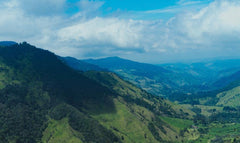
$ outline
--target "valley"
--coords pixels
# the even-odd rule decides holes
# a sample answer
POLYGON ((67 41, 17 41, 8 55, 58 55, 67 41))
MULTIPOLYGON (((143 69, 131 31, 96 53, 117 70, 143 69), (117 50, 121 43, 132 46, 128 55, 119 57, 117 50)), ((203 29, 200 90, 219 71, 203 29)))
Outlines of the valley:
MULTIPOLYGON (((108 70, 114 72, 124 79, 135 84, 139 87, 153 94, 170 100, 176 104, 176 108, 181 110, 185 109, 188 110, 187 114, 195 118, 193 119, 194 123, 193 125, 201 132, 199 136, 195 135, 196 140, 193 142, 237 142, 239 139, 239 122, 238 118, 240 115, 239 90, 240 84, 240 76, 239 72, 240 68, 240 60, 236 59, 224 60, 207 61, 200 63, 172 64, 153 65, 135 62, 117 57, 110 57, 110 58, 91 60, 82 60, 81 62, 89 63, 108 70)), ((76 64, 73 68, 78 67, 76 64)))
POLYGON ((240 0, 37 0, 0 0, 0 143, 240 143, 240 0))
MULTIPOLYGON (((66 58, 60 57, 48 51, 37 48, 25 42, 19 44, 15 43, 0 45, 0 140, 4 143, 37 143, 94 142, 102 143, 123 142, 129 143, 136 142, 140 143, 151 142, 184 142, 188 143, 223 142, 240 142, 240 136, 239 131, 240 129, 239 88, 238 70, 238 64, 233 64, 229 67, 221 65, 216 62, 206 69, 201 65, 206 65, 206 63, 197 66, 187 65, 178 67, 170 65, 155 65, 138 63, 118 58, 108 58, 96 63, 91 60, 78 60, 70 57, 66 58), (228 79, 223 85, 218 88, 219 82, 228 79), (209 80, 207 83, 202 83, 203 77, 209 80), (149 82, 151 78, 155 82, 149 82), (152 86, 155 84, 161 84, 158 86, 152 86), (162 91, 157 94, 153 94, 158 91, 162 91), (217 70, 217 73, 210 73, 217 70), (149 84, 149 90, 146 88, 149 84)), ((226 63, 231 62, 237 60, 226 61, 226 63)))

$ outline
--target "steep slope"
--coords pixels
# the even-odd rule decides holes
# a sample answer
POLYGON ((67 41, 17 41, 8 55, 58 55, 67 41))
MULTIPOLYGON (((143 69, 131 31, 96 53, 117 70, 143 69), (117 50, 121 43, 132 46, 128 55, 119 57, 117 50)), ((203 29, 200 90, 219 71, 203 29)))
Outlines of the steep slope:
MULTIPOLYGON (((184 128, 180 128, 175 126, 172 126, 171 123, 161 120, 162 117, 167 117, 174 120, 180 118, 192 118, 192 116, 189 116, 181 110, 181 108, 174 109, 171 103, 161 98, 156 97, 138 88, 132 84, 123 80, 113 73, 109 72, 98 72, 92 71, 90 72, 85 72, 84 75, 98 82, 102 85, 106 87, 111 90, 118 95, 114 102, 116 106, 116 113, 96 114, 94 112, 101 112, 98 110, 91 112, 93 117, 100 121, 105 127, 111 130, 121 138, 125 142, 161 142, 165 140, 170 141, 175 141, 186 140, 191 139, 191 134, 186 133, 185 136, 180 136, 180 132, 185 129, 190 127, 194 123, 187 119, 182 119, 190 124, 184 125, 184 128)), ((194 132, 199 133, 196 131, 191 131, 194 132)), ((180 122, 177 124, 181 124, 180 122)))
MULTIPOLYGON (((119 140, 112 132, 105 128, 97 121, 87 115, 85 111, 94 108, 103 109, 102 112, 114 112, 115 108, 113 102, 113 93, 106 88, 64 65, 55 55, 47 51, 38 49, 24 42, 23 44, 15 45, 8 47, 0 47, 1 79, 0 104, 0 126, 2 127, 0 130, 0 140, 3 142, 19 142, 28 143, 41 142, 44 129, 50 129, 47 127, 52 125, 47 120, 60 120, 64 118, 68 118, 68 124, 74 132, 77 132, 81 135, 75 136, 84 142, 113 142, 119 140)), ((52 139, 54 134, 50 134, 51 138, 47 138, 47 142, 52 139)))
POLYGON ((26 43, 9 46, 0 46, 0 127, 0 138, 1 142, 25 143, 46 142, 63 142, 67 141, 78 142, 96 142, 100 143, 125 142, 150 142, 179 141, 193 139, 199 136, 198 130, 188 130, 193 123, 189 120, 193 117, 185 114, 183 110, 173 108, 172 103, 151 95, 129 83, 126 82, 113 73, 103 72, 88 72, 84 73, 73 70, 66 65, 55 55, 48 51, 36 48, 26 43), (171 119, 179 124, 183 121, 189 122, 185 126, 180 128, 178 125, 171 124, 166 118, 171 119))
POLYGON ((237 72, 233 74, 222 78, 213 84, 219 88, 217 89, 212 91, 206 92, 201 92, 190 97, 191 98, 196 101, 196 100, 200 101, 201 104, 209 105, 226 106, 233 106, 235 107, 240 105, 237 101, 238 101, 239 96, 240 92, 239 93, 240 81, 240 76, 239 78, 240 72, 237 72))
POLYGON ((85 75, 92 79, 97 81, 104 86, 110 88, 119 95, 115 100, 116 106, 117 114, 110 114, 94 115, 94 117, 100 121, 103 125, 111 129, 118 134, 124 138, 126 142, 131 142, 135 140, 138 142, 149 142, 178 141, 185 140, 194 139, 194 133, 198 135, 198 131, 191 131, 192 135, 189 133, 183 134, 181 137, 180 133, 185 129, 190 128, 193 123, 190 119, 193 116, 189 116, 179 108, 175 109, 173 104, 161 98, 156 97, 138 88, 132 84, 127 82, 123 80, 113 73, 107 72, 86 72, 85 75), (178 119, 182 118, 182 121, 188 122, 183 128, 179 128, 179 126, 172 125, 172 122, 167 122, 166 118, 178 121, 177 124, 181 124, 178 119))
POLYGON ((222 106, 229 106, 236 107, 240 106, 240 102, 239 104, 240 98, 240 86, 239 86, 237 87, 236 87, 230 90, 222 92, 217 95, 217 97, 219 100, 217 103, 217 105, 222 106))

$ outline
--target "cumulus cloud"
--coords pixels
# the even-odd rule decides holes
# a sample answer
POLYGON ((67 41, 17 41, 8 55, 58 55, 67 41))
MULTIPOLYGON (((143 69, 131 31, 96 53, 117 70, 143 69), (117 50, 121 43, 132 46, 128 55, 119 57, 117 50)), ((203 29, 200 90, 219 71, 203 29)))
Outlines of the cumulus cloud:
MULTIPOLYGON (((149 61, 156 61, 162 58, 169 59, 209 57, 216 56, 231 56, 240 53, 240 0, 217 0, 204 7, 199 10, 188 10, 184 9, 181 11, 182 5, 187 5, 197 3, 201 1, 179 0, 180 7, 176 7, 177 13, 170 19, 166 22, 160 19, 149 20, 149 18, 139 20, 133 19, 139 15, 130 15, 134 17, 123 16, 115 17, 112 15, 102 15, 100 9, 104 2, 100 1, 92 1, 84 0, 74 3, 78 10, 77 14, 69 15, 66 13, 69 3, 65 0, 44 0, 36 2, 29 0, 23 0, 19 1, 15 0, 5 0, 0 2, 0 39, 3 40, 27 41, 39 47, 45 48, 63 56, 74 56, 78 58, 98 57, 107 56, 123 56, 139 60, 144 56, 149 58, 149 61)), ((145 16, 151 17, 152 12, 147 11, 145 16)))
POLYGON ((122 48, 128 48, 133 47, 131 48, 140 47, 139 43, 142 38, 142 31, 144 26, 145 25, 141 23, 143 22, 131 20, 121 20, 117 18, 101 18, 97 17, 83 22, 80 22, 74 25, 61 29, 58 33, 59 39, 62 41, 67 41, 72 40, 79 43, 80 45, 99 46, 107 45, 110 46, 116 46, 122 48))
POLYGON ((169 28, 170 30, 169 34, 175 34, 180 36, 171 35, 174 39, 175 42, 179 41, 179 45, 180 43, 183 48, 185 43, 185 47, 190 47, 194 48, 196 46, 203 45, 198 48, 207 48, 211 47, 215 49, 218 44, 219 48, 228 48, 225 46, 236 47, 230 43, 238 40, 240 45, 239 39, 240 29, 240 1, 228 1, 222 0, 220 1, 216 1, 212 3, 208 6, 204 8, 197 12, 191 13, 193 12, 186 13, 179 15, 170 22, 169 23, 169 28))

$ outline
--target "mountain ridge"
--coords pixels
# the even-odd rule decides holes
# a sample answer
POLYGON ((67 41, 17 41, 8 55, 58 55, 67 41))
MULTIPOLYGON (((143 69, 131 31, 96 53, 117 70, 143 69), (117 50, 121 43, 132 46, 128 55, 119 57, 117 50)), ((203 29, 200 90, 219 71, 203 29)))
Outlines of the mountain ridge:
MULTIPOLYGON (((171 125, 167 122, 159 119, 165 117, 188 121, 184 128, 191 128, 192 122, 190 120, 194 116, 183 114, 183 110, 175 109, 171 103, 147 93, 133 85, 126 82, 113 73, 92 71, 86 72, 80 72, 73 69, 68 66, 56 55, 46 50, 39 49, 25 42, 15 45, 0 47, 0 88, 0 127, 0 140, 3 142, 25 143, 66 141, 68 139, 81 142, 97 142, 101 143, 120 142, 158 142, 188 140, 188 138, 181 135, 180 133, 183 129, 171 125), (65 127, 67 130, 60 130, 65 127)), ((182 131, 189 136, 192 134, 182 131)), ((198 134, 198 130, 193 132, 198 134)))

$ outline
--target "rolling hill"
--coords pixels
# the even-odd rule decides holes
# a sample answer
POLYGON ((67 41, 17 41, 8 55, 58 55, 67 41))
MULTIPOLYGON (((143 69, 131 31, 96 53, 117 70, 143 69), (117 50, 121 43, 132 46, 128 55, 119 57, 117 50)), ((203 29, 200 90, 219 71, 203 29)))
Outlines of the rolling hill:
POLYGON ((25 42, 8 46, 0 46, 0 138, 1 142, 24 143, 30 143, 41 142, 45 143, 78 142, 96 142, 100 143, 125 142, 178 142, 197 139, 200 136, 198 130, 192 129, 193 122, 192 120, 194 115, 188 109, 183 109, 168 101, 150 94, 123 80, 115 74, 110 72, 101 72, 97 71, 81 72, 75 70, 71 68, 56 55, 48 51, 37 48, 25 42))
POLYGON ((220 81, 227 77, 228 80, 232 79, 227 76, 230 76, 239 70, 240 66, 240 60, 223 60, 209 61, 194 63, 180 63, 168 64, 154 65, 136 62, 124 59, 117 57, 111 57, 107 58, 101 59, 96 59, 82 60, 85 62, 96 65, 100 67, 104 68, 116 73, 123 78, 133 83, 139 87, 155 95, 164 96, 169 99, 173 101, 177 101, 181 102, 183 97, 184 98, 188 96, 196 94, 199 92, 204 92, 213 90, 217 90, 227 85, 220 81), (218 85, 221 84, 221 86, 218 85))
MULTIPOLYGON (((184 137, 193 140, 189 141, 183 139, 183 142, 234 142, 238 142, 240 138, 240 134, 236 133, 239 129, 240 124, 239 115, 239 108, 237 107, 238 101, 238 93, 239 87, 237 87, 236 81, 224 88, 220 88, 212 87, 213 91, 204 91, 198 89, 195 93, 188 95, 177 95, 179 101, 181 101, 186 104, 179 105, 168 102, 177 114, 185 115, 189 118, 190 117, 195 117, 189 120, 181 120, 186 117, 174 118, 164 115, 162 117, 158 117, 164 122, 167 123, 171 126, 177 130, 182 130, 186 129, 186 125, 190 125, 192 121, 194 124, 193 128, 188 128, 186 132, 191 132, 192 136, 188 136, 185 132, 184 137)), ((179 75, 186 73, 193 76, 188 76, 190 84, 193 80, 203 81, 211 81, 209 87, 216 79, 226 76, 226 77, 231 76, 231 74, 238 70, 238 64, 237 60, 226 61, 209 63, 179 64, 167 64, 161 66, 171 71, 166 73, 161 73, 165 76, 170 73, 170 74, 175 73, 179 75), (207 79, 208 76, 214 79, 207 79), (233 65, 229 65, 230 62, 233 65)), ((115 74, 107 72, 99 72, 89 71, 83 74, 107 87, 110 85, 110 89, 114 89, 116 92, 129 95, 133 94, 135 93, 130 91, 136 91, 138 90, 133 90, 129 87, 135 86, 128 82, 124 82, 124 84, 119 84, 123 81, 115 74), (116 79, 114 80, 106 80, 107 79, 116 79)), ((101 119, 104 117, 103 124, 109 124, 109 121, 105 121, 106 118, 111 120, 114 119, 109 117, 104 116, 100 116, 101 119)), ((117 68, 121 68, 120 64, 118 64, 117 68)), ((119 58, 112 58, 119 61, 119 58)), ((196 88, 189 85, 192 89, 196 88)), ((138 100, 133 102, 138 103, 138 100)), ((111 64, 107 65, 111 67, 111 64)), ((119 115, 118 118, 122 118, 119 115)), ((177 143, 177 140, 173 141, 177 143)), ((156 115, 156 111, 154 114, 156 115)), ((99 116, 95 117, 99 118, 99 116)))

